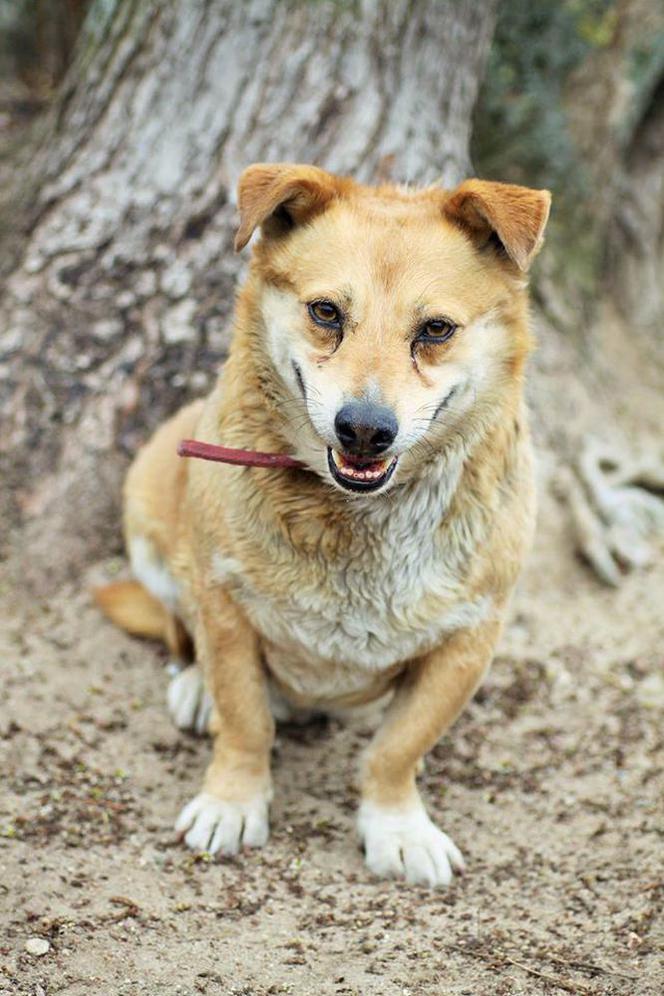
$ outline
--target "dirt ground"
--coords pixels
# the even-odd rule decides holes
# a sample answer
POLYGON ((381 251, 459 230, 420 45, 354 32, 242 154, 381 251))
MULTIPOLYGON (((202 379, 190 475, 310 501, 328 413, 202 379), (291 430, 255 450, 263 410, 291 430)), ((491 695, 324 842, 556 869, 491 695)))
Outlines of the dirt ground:
POLYGON ((181 734, 171 725, 165 709, 165 652, 114 630, 92 607, 85 587, 117 566, 100 564, 78 585, 46 604, 26 604, 6 587, 1 597, 3 681, 0 738, 5 785, 0 804, 0 993, 36 996, 250 994, 499 996, 503 994, 661 994, 664 989, 664 679, 662 670, 664 566, 634 574, 617 593, 602 587, 573 559, 562 516, 553 499, 544 497, 538 543, 515 600, 512 620, 490 677, 465 715, 430 757, 422 785, 436 819, 465 851, 469 872, 444 893, 373 880, 363 866, 353 827, 355 765, 369 730, 332 724, 280 729, 275 756, 276 793, 270 843, 263 851, 220 862, 194 856, 173 840, 172 823, 180 806, 195 792, 209 753, 208 742, 181 734), (30 954, 25 946, 32 938, 49 941, 45 955, 30 954))

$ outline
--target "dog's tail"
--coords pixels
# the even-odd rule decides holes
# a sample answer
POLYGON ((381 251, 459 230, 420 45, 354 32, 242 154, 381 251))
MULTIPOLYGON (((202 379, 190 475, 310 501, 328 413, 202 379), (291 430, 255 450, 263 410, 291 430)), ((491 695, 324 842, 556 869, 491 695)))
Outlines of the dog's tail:
POLYGON ((96 603, 105 615, 118 626, 133 635, 163 641, 167 646, 174 657, 183 662, 190 662, 194 657, 194 648, 192 638, 179 618, 173 614, 141 584, 133 580, 112 583, 92 590, 92 594, 96 603))
POLYGON ((167 641, 170 619, 170 615, 163 605, 146 590, 137 580, 115 582, 95 589, 92 593, 94 600, 105 615, 118 626, 134 635, 167 641))

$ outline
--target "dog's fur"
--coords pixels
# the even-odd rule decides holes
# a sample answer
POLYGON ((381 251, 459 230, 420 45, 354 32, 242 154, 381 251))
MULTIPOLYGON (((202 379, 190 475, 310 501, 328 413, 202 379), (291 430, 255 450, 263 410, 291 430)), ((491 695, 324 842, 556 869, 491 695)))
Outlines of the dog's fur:
POLYGON ((212 726, 215 750, 201 793, 183 810, 177 826, 191 848, 228 853, 267 842, 273 714, 346 709, 385 698, 387 713, 362 763, 359 826, 368 865, 375 872, 439 886, 464 866, 458 848, 427 818, 414 781, 420 760, 455 720, 488 668, 534 521, 531 451, 522 395, 523 370, 532 341, 527 326, 526 270, 540 245, 550 203, 549 193, 471 179, 454 191, 365 187, 309 166, 255 165, 240 179, 238 250, 262 227, 246 284, 238 299, 231 352, 217 386, 207 399, 190 405, 161 427, 138 455, 125 482, 125 529, 136 582, 110 586, 97 594, 106 613, 132 632, 163 636, 181 658, 190 633, 208 692, 195 665, 175 678, 168 697, 179 725, 212 726), (345 402, 357 398, 393 411, 399 428, 388 454, 400 456, 392 477, 373 494, 349 494, 333 479, 327 448, 339 449, 334 417, 345 402), (176 444, 183 437, 262 451, 289 452, 306 463, 307 470, 259 470, 177 459, 176 444), (333 302, 344 315, 342 331, 319 327, 306 306, 322 299, 333 302), (448 340, 416 342, 422 323, 443 317, 458 329, 448 340))

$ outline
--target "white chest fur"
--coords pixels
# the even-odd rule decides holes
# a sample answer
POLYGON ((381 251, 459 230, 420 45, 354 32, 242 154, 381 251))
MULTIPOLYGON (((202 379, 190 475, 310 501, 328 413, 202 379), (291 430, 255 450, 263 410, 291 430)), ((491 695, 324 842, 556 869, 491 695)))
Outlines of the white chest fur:
POLYGON ((354 694, 376 679, 378 673, 432 648, 444 635, 462 627, 473 626, 490 614, 491 598, 483 597, 471 602, 461 594, 460 576, 481 537, 464 528, 442 540, 439 526, 458 481, 461 459, 440 467, 429 479, 399 488, 381 501, 358 504, 357 539, 350 554, 332 559, 303 558, 284 548, 265 569, 279 574, 279 595, 268 596, 259 579, 248 579, 237 561, 217 554, 213 564, 214 581, 228 584, 268 646, 268 665, 282 682, 298 693, 315 699, 354 694))

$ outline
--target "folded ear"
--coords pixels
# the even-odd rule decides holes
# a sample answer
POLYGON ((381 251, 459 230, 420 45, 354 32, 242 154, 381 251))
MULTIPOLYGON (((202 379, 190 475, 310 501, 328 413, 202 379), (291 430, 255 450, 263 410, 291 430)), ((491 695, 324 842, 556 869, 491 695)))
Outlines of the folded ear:
POLYGON ((256 228, 261 225, 267 234, 280 234, 321 212, 340 191, 343 181, 316 167, 308 165, 276 164, 256 164, 247 168, 240 177, 238 191, 240 222, 234 245, 237 252, 245 247, 256 228))
POLYGON ((495 239, 522 271, 527 271, 543 240, 543 234, 550 210, 551 196, 547 190, 536 190, 514 185, 471 179, 464 182, 450 193, 443 206, 445 216, 463 229, 480 248, 495 239))

